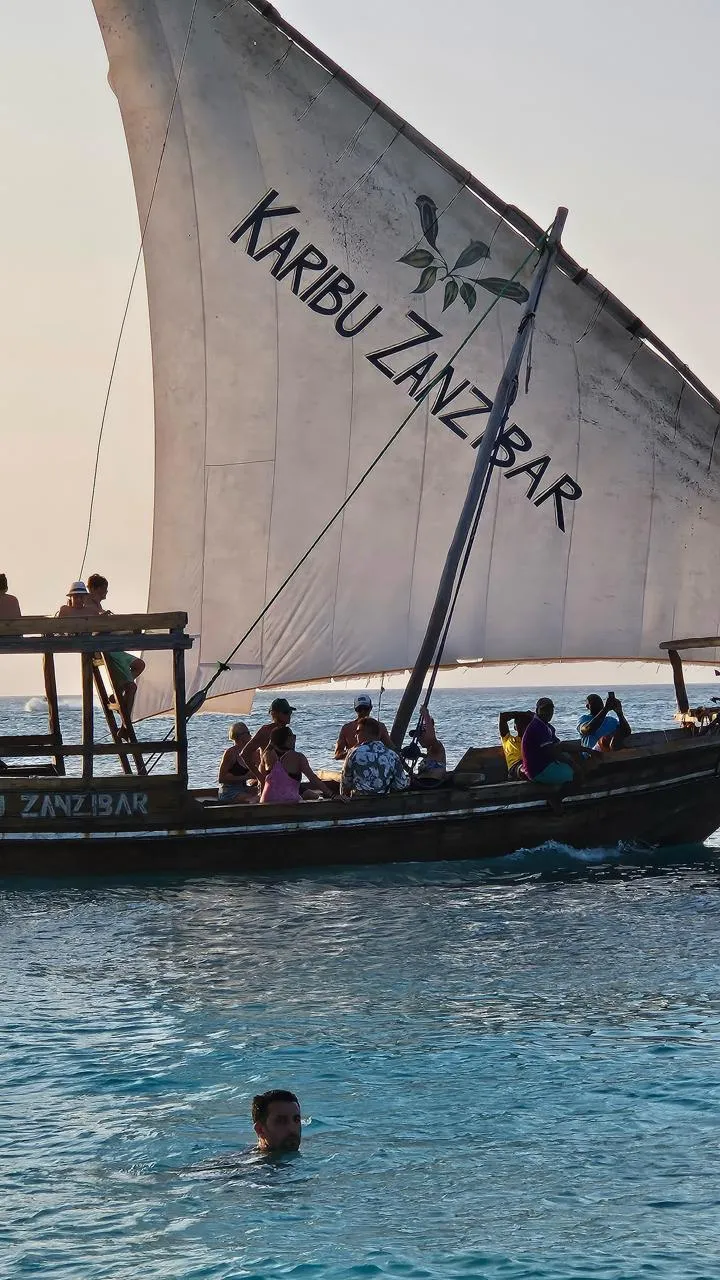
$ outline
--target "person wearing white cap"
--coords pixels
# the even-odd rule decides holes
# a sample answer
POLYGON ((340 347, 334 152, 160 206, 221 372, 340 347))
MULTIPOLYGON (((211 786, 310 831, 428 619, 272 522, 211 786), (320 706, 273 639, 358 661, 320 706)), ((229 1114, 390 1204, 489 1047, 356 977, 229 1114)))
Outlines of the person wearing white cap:
MULTIPOLYGON (((349 752, 358 744, 358 730, 363 721, 369 717, 372 709, 372 700, 368 694, 362 693, 355 698, 354 705, 356 716, 354 720, 347 722, 341 727, 335 747, 334 756, 335 760, 344 760, 349 752)), ((379 722, 380 731, 378 740, 388 747, 392 747, 388 731, 384 723, 379 722)))
POLYGON ((85 605, 88 600, 89 594, 86 586, 83 581, 75 581, 70 584, 67 593, 67 603, 61 606, 56 615, 58 617, 76 616, 85 614, 85 605))

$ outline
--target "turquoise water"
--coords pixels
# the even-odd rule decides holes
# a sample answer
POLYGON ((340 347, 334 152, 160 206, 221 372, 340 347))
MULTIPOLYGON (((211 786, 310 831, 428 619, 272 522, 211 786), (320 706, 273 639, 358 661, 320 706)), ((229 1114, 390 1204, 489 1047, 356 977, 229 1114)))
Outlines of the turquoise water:
MULTIPOLYGON (((0 884, 0 981, 2 985, 0 1140, 0 1275, 114 1280, 393 1277, 578 1280, 716 1280, 720 1274, 718 1109, 720 1105, 720 854, 712 847, 658 853, 597 848, 580 853, 549 847, 493 863, 415 865, 203 881, 0 884), (298 1090, 306 1117, 301 1154, 270 1162, 251 1155, 250 1096, 274 1084, 298 1090)), ((440 704, 445 724, 490 715, 487 696, 440 704)), ((302 695, 305 732, 319 744, 329 708, 319 695, 302 695)), ((635 719, 660 715, 662 690, 636 694, 635 719)), ((222 725, 203 723, 214 754, 222 725)))

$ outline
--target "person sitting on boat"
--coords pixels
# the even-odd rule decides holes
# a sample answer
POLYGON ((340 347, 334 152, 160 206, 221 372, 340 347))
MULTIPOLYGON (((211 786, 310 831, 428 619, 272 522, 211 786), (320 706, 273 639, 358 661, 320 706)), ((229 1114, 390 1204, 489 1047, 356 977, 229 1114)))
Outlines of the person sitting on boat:
MULTIPOLYGON (((145 669, 145 662, 134 654, 123 651, 105 654, 105 662, 110 673, 125 716, 130 720, 137 691, 137 679, 145 669)), ((83 613, 99 616, 106 616, 111 614, 110 610, 103 608, 103 603, 107 595, 109 585, 107 579, 99 574, 91 574, 86 582, 83 613)))
POLYGON ((501 744, 507 767, 508 780, 525 780, 525 775, 522 769, 522 737, 533 718, 533 713, 528 711, 507 711, 500 713, 498 726, 501 744), (515 732, 510 732, 510 722, 514 722, 515 732))
POLYGON ((574 772, 571 757, 560 747, 555 730, 551 723, 554 712, 554 704, 550 698, 541 698, 536 705, 536 711, 522 737, 522 764, 525 775, 528 780, 550 786, 560 786, 573 782, 574 772))
POLYGON ((380 726, 378 721, 368 716, 360 724, 358 732, 358 745, 347 754, 343 767, 341 781, 341 795, 348 797, 362 797, 382 795, 405 790, 409 787, 410 779, 399 754, 392 748, 388 748, 379 738, 380 726))
POLYGON ((420 757, 413 780, 413 785, 422 789, 438 786, 445 782, 447 776, 446 750, 443 743, 437 739, 434 720, 426 706, 422 711, 417 741, 420 747, 424 748, 425 754, 420 757))
POLYGON ((225 750, 220 764, 218 776, 218 799, 227 803, 250 803, 257 799, 257 782, 241 757, 242 750, 252 736, 245 722, 237 722, 228 729, 228 736, 232 745, 225 750))
POLYGON ((300 1104, 296 1095, 288 1090, 280 1089, 272 1089, 253 1098, 251 1113, 253 1126, 258 1139, 257 1150, 265 1152, 297 1151, 300 1147, 302 1132, 301 1127, 302 1121, 300 1104))
POLYGON ((72 583, 67 592, 67 603, 61 606, 56 615, 58 617, 85 616, 88 597, 88 593, 87 588, 84 582, 79 580, 72 583))
POLYGON ((330 796, 330 791, 323 782, 312 770, 305 756, 295 750, 295 736, 288 724, 272 729, 269 743, 262 755, 260 769, 263 785, 260 804, 296 803, 302 800, 315 800, 330 796), (309 786, 301 786, 303 774, 308 780, 309 786))
POLYGON ((616 698, 614 693, 609 692, 605 703, 598 694, 589 694, 586 700, 586 714, 580 718, 577 728, 584 748, 597 751, 616 751, 624 747, 632 731, 623 713, 621 702, 616 698))
POLYGON ((247 765, 252 775, 262 784, 263 779, 261 775, 260 768, 262 754, 269 744, 271 735, 274 729, 289 726, 293 711, 297 708, 290 705, 287 699, 279 696, 272 701, 269 709, 270 721, 259 728, 242 749, 241 756, 242 761, 247 765))
MULTIPOLYGON (((369 695, 362 693, 355 698, 354 707, 356 714, 356 718, 344 724, 340 729, 333 757, 337 760, 344 760, 349 752, 358 744, 358 730, 363 720, 368 718, 372 709, 372 700, 369 695)), ((391 748, 391 740, 387 729, 384 723, 378 722, 380 726, 380 741, 386 746, 391 748)))
POLYGON ((108 592, 109 586, 108 580, 100 574, 91 574, 87 580, 87 584, 88 598, 86 602, 86 608, 88 611, 95 612, 100 615, 110 614, 111 611, 103 607, 108 592))
POLYGON ((8 582, 7 577, 4 573, 0 573, 0 620, 13 620, 18 619, 22 616, 20 606, 17 597, 8 593, 8 582))

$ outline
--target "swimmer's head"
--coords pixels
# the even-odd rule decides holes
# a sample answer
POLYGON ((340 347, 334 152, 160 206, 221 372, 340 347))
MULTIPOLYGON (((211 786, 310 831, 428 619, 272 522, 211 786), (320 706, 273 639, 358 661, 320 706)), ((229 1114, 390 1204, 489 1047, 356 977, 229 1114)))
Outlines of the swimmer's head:
POLYGON ((252 1103, 252 1119, 260 1150, 277 1152, 298 1150, 301 1142, 301 1113, 299 1101, 292 1092, 280 1089, 274 1089, 254 1097, 252 1103))

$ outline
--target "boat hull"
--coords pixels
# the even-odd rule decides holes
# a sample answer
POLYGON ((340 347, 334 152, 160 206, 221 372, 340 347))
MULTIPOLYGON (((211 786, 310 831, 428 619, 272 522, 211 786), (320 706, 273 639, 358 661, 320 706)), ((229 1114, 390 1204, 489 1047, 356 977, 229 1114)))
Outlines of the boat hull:
POLYGON ((123 779, 107 781, 93 808, 86 792, 74 818, 68 795, 80 796, 79 783, 63 778, 65 800, 60 817, 43 796, 53 795, 48 780, 24 780, 22 795, 0 821, 0 876, 57 876, 244 873, 316 866, 366 864, 422 860, 492 858, 554 842, 578 848, 615 846, 622 842, 662 846, 701 842, 720 826, 720 740, 709 737, 647 751, 628 751, 594 763, 582 781, 565 795, 557 813, 552 811, 542 787, 525 783, 472 785, 345 803, 337 801, 291 806, 229 806, 205 804, 191 795, 163 811, 122 813, 123 779), (114 816, 102 816, 110 793, 114 816))

